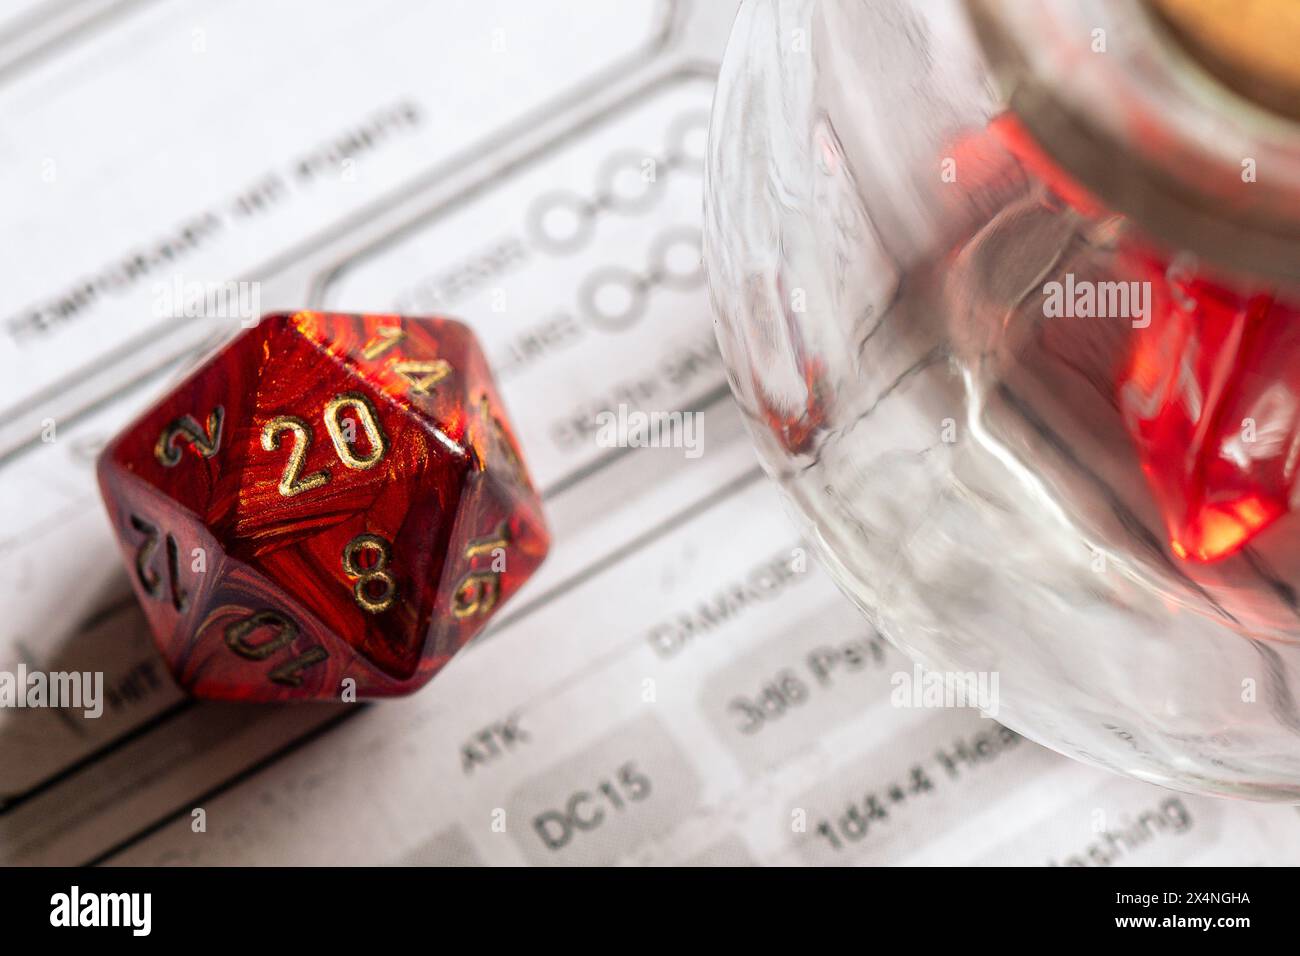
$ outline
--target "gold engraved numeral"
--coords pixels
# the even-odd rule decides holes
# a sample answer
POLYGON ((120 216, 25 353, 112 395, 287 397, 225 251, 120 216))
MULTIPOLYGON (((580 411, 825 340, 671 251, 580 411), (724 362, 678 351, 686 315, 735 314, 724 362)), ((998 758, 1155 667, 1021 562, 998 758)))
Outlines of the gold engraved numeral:
MULTIPOLYGON (((492 412, 487 393, 480 393, 478 408, 482 419, 489 427, 509 466, 519 483, 526 486, 528 482, 525 470, 514 445, 501 422, 492 412)), ((480 461, 480 470, 486 470, 488 464, 486 454, 482 454, 480 461)))
POLYGON ((155 457, 163 467, 175 467, 181 460, 182 454, 176 444, 177 438, 188 444, 201 456, 209 459, 215 456, 220 448, 224 418, 224 408, 218 404, 208 415, 206 433, 192 415, 187 414, 172 421, 161 432, 154 448, 155 457))
POLYGON ((391 546, 383 537, 369 533, 362 533, 350 540, 345 546, 342 553, 342 565, 346 574, 357 579, 353 587, 355 601, 364 610, 372 614, 378 614, 390 608, 397 598, 397 584, 387 567, 391 558, 391 546), (375 551, 374 563, 367 567, 362 567, 358 560, 359 553, 364 550, 375 551), (379 594, 372 593, 371 582, 382 583, 383 589, 379 594))
POLYGON ((432 387, 448 377, 452 371, 452 366, 445 360, 439 359, 430 361, 420 361, 410 360, 393 363, 392 370, 408 382, 408 393, 427 395, 432 387))
POLYGON ((298 635, 298 626, 291 620, 275 610, 263 610, 227 626, 224 635, 227 646, 238 655, 250 660, 261 661, 290 644, 298 635), (272 636, 258 643, 249 642, 250 635, 264 628, 274 630, 272 636))
MULTIPOLYGON (((444 359, 424 360, 399 359, 391 364, 391 370, 406 381, 408 394, 427 396, 433 387, 448 377, 453 371, 452 366, 444 359)), ((376 335, 362 347, 362 357, 367 360, 374 360, 391 350, 406 338, 406 332, 399 327, 386 326, 376 329, 376 335)))
POLYGON ((188 594, 179 584, 179 549, 176 539, 169 533, 165 538, 170 592, 173 608, 178 612, 184 611, 188 602, 188 594))
MULTIPOLYGON (((337 456, 346 467, 356 470, 368 470, 381 462, 387 451, 387 440, 378 421, 376 410, 370 400, 359 392, 338 394, 325 405, 324 420, 337 456), (370 445, 370 452, 365 457, 357 456, 340 420, 340 414, 348 410, 354 413, 370 445)), ((268 421, 261 432, 261 445, 265 451, 275 451, 279 446, 279 434, 286 431, 293 433, 294 443, 287 465, 278 485, 279 494, 287 498, 326 485, 330 473, 325 469, 300 477, 313 435, 310 425, 300 417, 281 415, 268 421)))
POLYGON ((463 619, 479 614, 488 614, 498 601, 500 591, 499 576, 496 572, 484 571, 471 571, 463 577, 454 594, 451 608, 453 616, 458 619, 463 619))
POLYGON ((312 665, 325 661, 328 657, 328 653, 321 646, 313 646, 297 657, 277 666, 270 671, 268 676, 273 682, 292 687, 300 687, 302 682, 301 672, 312 665))
POLYGON ((506 547, 510 542, 509 524, 504 519, 491 534, 483 537, 472 539, 467 545, 465 554, 467 558, 472 559, 477 556, 490 553, 496 549, 506 547))
MULTIPOLYGON (((262 661, 286 647, 299 636, 299 629, 296 623, 278 611, 262 610, 226 626, 224 634, 227 646, 239 656, 255 661, 262 661), (262 629, 273 630, 271 637, 256 643, 249 640, 250 636, 262 629)), ((328 658, 328 654, 321 646, 312 646, 297 657, 276 666, 268 675, 271 681, 290 687, 301 686, 303 670, 328 658)))
MULTIPOLYGON (((160 577, 150 566, 159 544, 164 538, 159 528, 138 515, 131 514, 130 521, 132 528, 146 537, 137 550, 135 562, 137 578, 147 594, 154 599, 162 600, 162 582, 160 577)), ((179 612, 185 610, 188 602, 188 594, 179 583, 179 547, 173 535, 168 533, 165 538, 170 599, 174 609, 179 612)))
POLYGON ((325 406, 324 415, 326 427, 340 461, 348 468, 358 470, 367 470, 378 464, 383 458, 387 450, 386 439, 379 425, 374 406, 366 396, 355 392, 341 394, 330 400, 325 406), (370 453, 364 459, 356 455, 340 424, 339 414, 346 409, 354 411, 371 447, 370 453))
MULTIPOLYGON (((476 615, 486 615, 495 607, 500 595, 500 572, 493 570, 471 570, 464 575, 453 593, 451 610, 454 618, 463 619, 476 615)), ((471 540, 465 550, 465 557, 470 560, 478 556, 491 553, 500 548, 505 548, 510 542, 509 528, 507 521, 502 521, 492 534, 471 540)))
POLYGON ((160 597, 161 583, 159 576, 149 567, 161 537, 159 529, 155 526, 139 516, 131 515, 130 520, 133 529, 146 536, 137 551, 135 562, 137 579, 150 597, 156 598, 160 597))
POLYGON ((287 431, 293 434, 293 444, 287 464, 278 485, 279 493, 285 497, 292 497, 325 485, 330 478, 326 470, 319 471, 300 478, 308 447, 312 440, 311 427, 303 419, 292 416, 277 416, 266 423, 261 434, 261 445, 265 451, 274 451, 280 446, 280 433, 287 431))
POLYGON ((362 356, 367 360, 374 360, 395 346, 405 338, 405 331, 399 327, 389 326, 384 326, 376 329, 376 336, 365 344, 362 350, 362 356))

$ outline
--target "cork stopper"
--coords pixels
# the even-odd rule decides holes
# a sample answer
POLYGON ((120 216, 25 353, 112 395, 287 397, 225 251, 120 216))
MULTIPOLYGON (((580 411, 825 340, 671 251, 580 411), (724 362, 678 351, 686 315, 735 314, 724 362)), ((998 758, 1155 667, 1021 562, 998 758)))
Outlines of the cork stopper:
POLYGON ((1265 107, 1290 118, 1300 119, 1300 3, 1295 0, 1147 0, 1148 4, 1190 54, 1227 87, 1265 107))

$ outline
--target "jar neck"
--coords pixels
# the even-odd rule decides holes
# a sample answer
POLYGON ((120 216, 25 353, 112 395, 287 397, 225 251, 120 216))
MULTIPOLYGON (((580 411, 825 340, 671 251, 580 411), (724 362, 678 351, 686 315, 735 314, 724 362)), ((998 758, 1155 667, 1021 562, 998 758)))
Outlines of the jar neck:
POLYGON ((1234 92, 1201 64, 1165 18, 1142 5, 1118 0, 1077 0, 1071 3, 1004 3, 997 0, 965 0, 972 22, 1002 99, 1048 156, 1089 192, 1171 250, 1186 250, 1223 270, 1255 279, 1300 286, 1300 124, 1234 92))

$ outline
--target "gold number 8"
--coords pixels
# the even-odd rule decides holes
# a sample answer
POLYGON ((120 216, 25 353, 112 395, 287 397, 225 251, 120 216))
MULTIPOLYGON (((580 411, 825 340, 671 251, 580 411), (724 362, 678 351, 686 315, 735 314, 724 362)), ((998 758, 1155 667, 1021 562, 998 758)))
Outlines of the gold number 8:
POLYGON ((358 578, 352 587, 356 603, 364 610, 374 615, 390 609, 396 599, 397 593, 396 581, 386 569, 391 556, 390 544, 383 538, 374 534, 362 533, 350 540, 344 547, 342 557, 343 569, 348 576, 358 578), (364 549, 376 551, 376 560, 372 567, 362 569, 357 560, 359 552, 364 549), (381 581, 385 587, 379 595, 371 594, 370 585, 371 581, 381 581))

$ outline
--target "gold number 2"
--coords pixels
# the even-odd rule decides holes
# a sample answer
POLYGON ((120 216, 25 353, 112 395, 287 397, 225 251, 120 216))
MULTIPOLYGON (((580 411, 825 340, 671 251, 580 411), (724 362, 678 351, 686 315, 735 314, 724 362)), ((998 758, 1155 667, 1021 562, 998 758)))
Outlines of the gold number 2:
POLYGON ((175 443, 178 438, 187 443, 204 458, 211 458, 216 455, 220 447, 224 417, 224 407, 217 404, 208 415, 206 432, 192 415, 187 414, 172 421, 161 432, 154 449, 156 459, 165 467, 175 467, 181 460, 181 452, 175 443))
POLYGON ((261 434, 261 445, 266 452, 276 450, 280 443, 279 434, 285 431, 292 433, 294 441, 286 467, 278 485, 279 493, 286 498, 326 485, 330 477, 325 470, 312 473, 304 478, 300 478, 308 446, 312 440, 311 426, 303 419, 292 416, 277 416, 266 423, 261 434))

